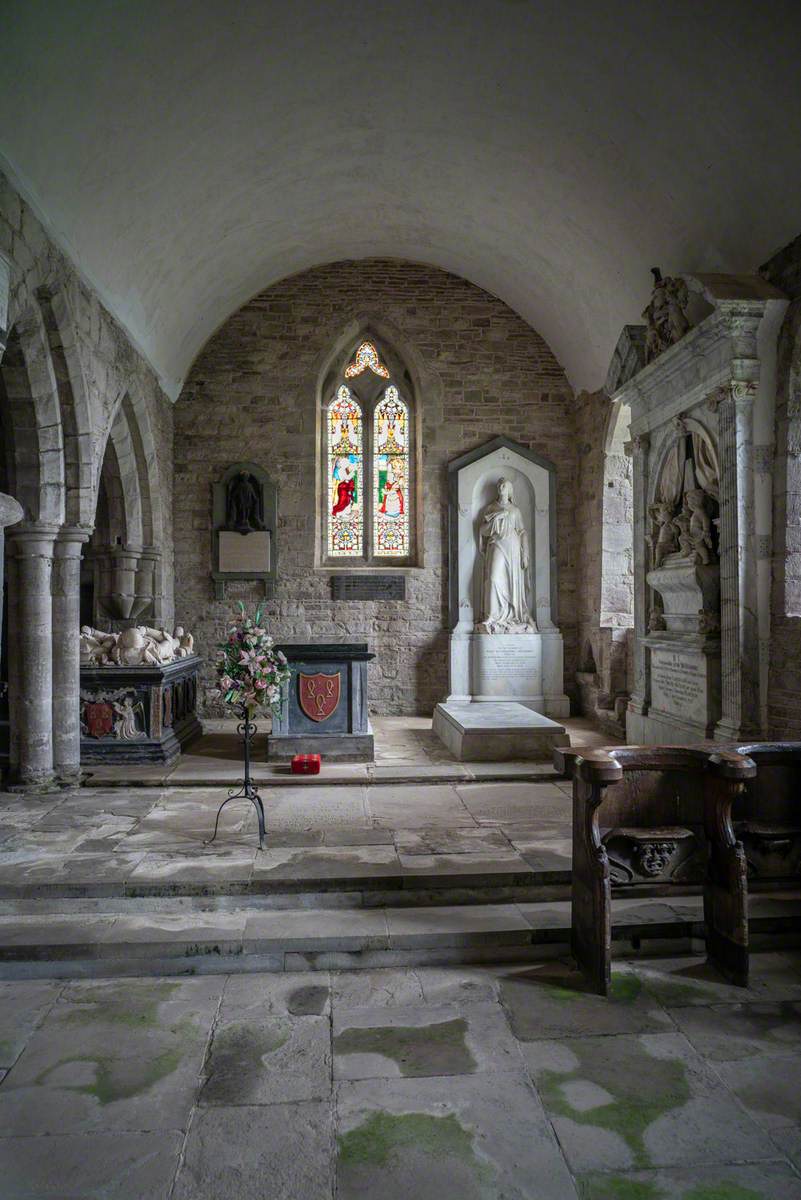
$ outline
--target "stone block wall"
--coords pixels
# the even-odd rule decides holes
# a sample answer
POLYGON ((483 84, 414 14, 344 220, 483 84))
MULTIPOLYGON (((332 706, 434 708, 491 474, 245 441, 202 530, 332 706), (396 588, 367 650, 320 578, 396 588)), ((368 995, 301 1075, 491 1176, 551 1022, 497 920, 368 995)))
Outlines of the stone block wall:
POLYGON ((621 734, 620 711, 630 683, 630 630, 633 620, 632 503, 632 464, 624 450, 623 439, 611 425, 617 418, 615 407, 604 392, 580 393, 576 405, 576 437, 579 460, 576 521, 579 539, 577 605, 579 655, 578 684, 580 711, 609 728, 610 732, 621 734))
MULTIPOLYGON (((393 260, 362 260, 319 267, 283 281, 264 291, 232 316, 206 346, 194 366, 175 410, 175 485, 176 619, 195 633, 200 653, 209 656, 236 598, 255 604, 260 591, 257 584, 228 585, 226 602, 215 602, 211 581, 211 487, 230 464, 245 458, 262 466, 278 484, 278 581, 275 599, 267 603, 268 622, 277 639, 367 641, 377 656, 370 669, 370 707, 381 714, 428 712, 447 694, 447 464, 451 459, 502 433, 556 462, 560 625, 565 638, 565 684, 574 695, 578 657, 576 615, 576 489, 577 463, 573 393, 560 366, 541 337, 504 303, 466 281, 432 267, 393 260), (345 330, 373 322, 407 361, 413 363, 421 381, 423 537, 422 566, 408 574, 406 602, 333 602, 328 571, 315 568, 317 390, 320 367, 345 330)), ((207 697, 205 713, 219 711, 207 697)))
POLYGON ((776 440, 773 467, 773 556, 768 717, 770 735, 775 738, 801 740, 801 240, 799 236, 760 270, 762 274, 791 298, 779 336, 776 389, 775 428, 776 440))
POLYGON ((163 610, 168 623, 172 616, 172 434, 173 408, 152 369, 66 256, 56 247, 28 205, 22 200, 6 176, 0 171, 0 253, 10 265, 7 326, 3 336, 20 321, 38 321, 47 335, 48 358, 42 378, 55 380, 53 412, 58 422, 47 430, 47 445, 57 446, 65 459, 66 501, 63 519, 72 524, 93 526, 100 469, 111 426, 123 395, 128 395, 136 415, 142 451, 152 480, 153 502, 160 514, 160 546, 163 556, 163 610))

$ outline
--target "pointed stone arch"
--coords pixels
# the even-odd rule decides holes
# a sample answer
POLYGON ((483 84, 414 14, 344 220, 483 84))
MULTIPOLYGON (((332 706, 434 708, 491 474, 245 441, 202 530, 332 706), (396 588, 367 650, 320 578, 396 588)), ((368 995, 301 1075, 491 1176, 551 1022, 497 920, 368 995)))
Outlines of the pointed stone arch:
POLYGON ((47 334, 41 311, 32 305, 15 323, 9 332, 6 347, 0 365, 0 406, 6 451, 6 472, 10 491, 22 504, 27 522, 59 526, 65 521, 65 474, 63 430, 59 394, 47 334))

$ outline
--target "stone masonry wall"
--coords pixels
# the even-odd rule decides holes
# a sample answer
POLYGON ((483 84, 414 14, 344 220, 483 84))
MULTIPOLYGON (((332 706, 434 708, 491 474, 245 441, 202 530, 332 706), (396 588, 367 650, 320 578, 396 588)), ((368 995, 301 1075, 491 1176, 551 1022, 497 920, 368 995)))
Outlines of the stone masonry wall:
POLYGON ((579 394, 576 406, 576 437, 579 459, 576 523, 579 533, 579 571, 577 583, 577 609, 579 654, 578 685, 581 711, 618 735, 624 695, 628 690, 631 666, 629 630, 633 622, 632 499, 632 462, 624 451, 622 436, 616 434, 607 447, 610 420, 614 418, 613 406, 604 392, 579 394))
MULTIPOLYGON (((230 464, 245 459, 261 464, 279 486, 277 595, 267 606, 269 625, 279 640, 367 641, 377 656, 370 669, 370 704, 375 713, 428 713, 448 692, 447 541, 447 462, 501 433, 548 457, 557 464, 559 623, 565 638, 565 689, 576 694, 576 453, 572 391, 562 370, 542 338, 505 304, 464 280, 430 267, 392 260, 366 260, 322 266, 278 283, 238 310, 208 343, 193 368, 175 411, 175 481, 176 619, 195 632, 199 652, 209 658, 234 600, 257 601, 259 585, 229 585, 226 603, 214 601, 211 579, 211 488, 230 464), (332 602, 328 571, 315 568, 317 384, 321 365, 350 323, 376 322, 395 350, 415 365, 422 382, 418 413, 422 428, 423 566, 408 575, 406 602, 332 602)), ((205 712, 219 711, 208 697, 205 712)))
POLYGON ((768 701, 769 735, 774 738, 801 740, 801 240, 800 236, 762 268, 762 274, 792 297, 779 335, 775 418, 776 442, 773 472, 773 579, 771 609, 771 638, 768 701))
POLYGON ((173 408, 149 365, 62 252, 53 243, 27 205, 0 171, 0 252, 11 264, 8 328, 35 310, 50 331, 53 369, 57 378, 68 369, 75 410, 69 415, 62 411, 60 439, 71 437, 79 444, 76 456, 83 465, 74 485, 80 494, 81 524, 93 525, 100 468, 111 424, 121 395, 128 392, 140 421, 140 434, 153 481, 155 502, 161 506, 161 547, 163 558, 163 608, 168 624, 172 615, 172 438, 173 408))

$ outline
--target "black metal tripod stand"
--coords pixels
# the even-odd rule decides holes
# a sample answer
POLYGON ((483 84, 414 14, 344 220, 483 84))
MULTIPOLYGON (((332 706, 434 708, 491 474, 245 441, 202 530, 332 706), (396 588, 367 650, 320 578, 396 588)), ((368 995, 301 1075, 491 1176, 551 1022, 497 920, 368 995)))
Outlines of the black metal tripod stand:
POLYGON ((218 809, 212 838, 202 844, 209 845, 216 839, 220 816, 224 807, 233 800, 246 799, 252 803, 257 813, 259 833, 259 850, 264 849, 265 829, 265 817, 263 804, 257 788, 252 781, 250 771, 250 754, 251 740, 257 731, 256 723, 249 719, 247 707, 241 706, 242 721, 237 727, 237 731, 244 740, 244 779, 242 783, 237 784, 218 809))

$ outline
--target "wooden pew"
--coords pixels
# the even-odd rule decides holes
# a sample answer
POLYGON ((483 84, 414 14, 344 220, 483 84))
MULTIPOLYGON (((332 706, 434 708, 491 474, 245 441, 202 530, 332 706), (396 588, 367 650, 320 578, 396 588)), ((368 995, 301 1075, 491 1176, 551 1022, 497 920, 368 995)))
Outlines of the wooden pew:
POLYGON ((733 750, 708 747, 616 747, 562 759, 562 767, 573 774, 572 953, 596 992, 607 995, 611 976, 611 889, 630 895, 645 887, 651 895, 669 891, 678 883, 703 885, 708 958, 732 981, 745 987, 748 977, 746 858, 732 826, 732 807, 757 769, 751 759, 733 750))
POLYGON ((801 742, 761 742, 737 745, 737 752, 751 758, 757 766, 756 777, 748 781, 733 810, 733 822, 736 835, 743 845, 747 862, 749 887, 753 891, 770 888, 798 887, 801 882, 801 742))

